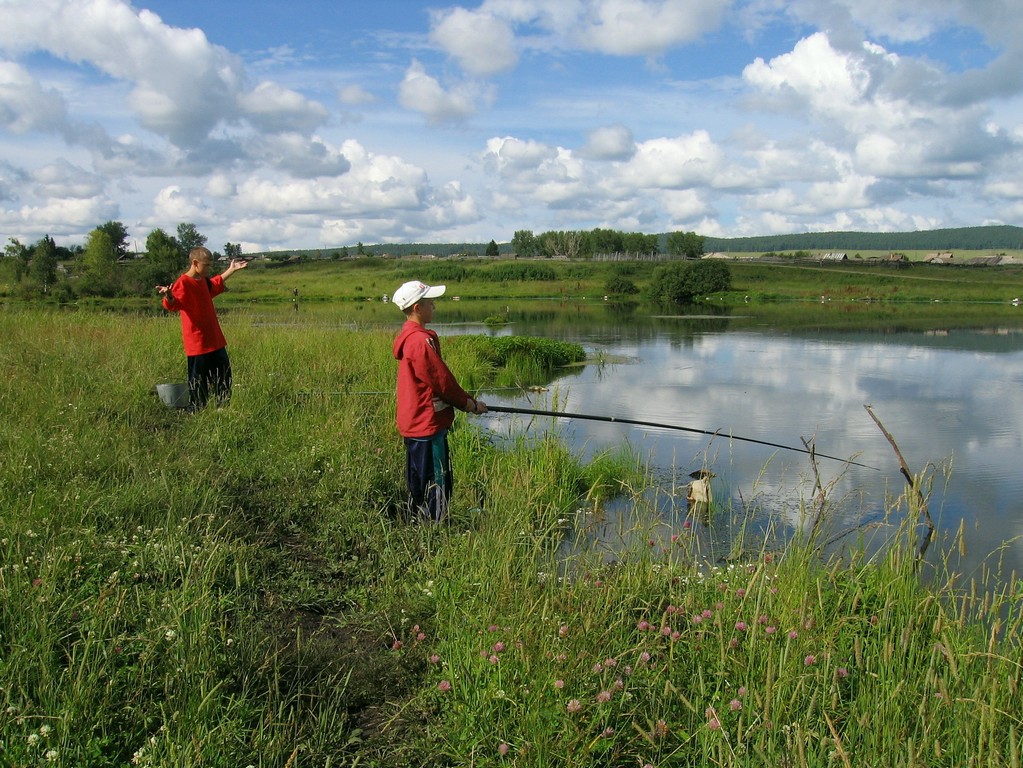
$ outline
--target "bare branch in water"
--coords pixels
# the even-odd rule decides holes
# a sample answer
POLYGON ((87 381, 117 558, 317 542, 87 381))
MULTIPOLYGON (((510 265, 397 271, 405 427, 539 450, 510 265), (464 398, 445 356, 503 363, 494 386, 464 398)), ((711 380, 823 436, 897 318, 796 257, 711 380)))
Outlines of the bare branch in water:
POLYGON ((924 537, 917 553, 917 561, 922 560, 934 536, 935 527, 931 517, 926 499, 920 488, 919 479, 914 477, 894 438, 877 417, 870 406, 865 404, 865 409, 893 448, 899 463, 901 473, 908 483, 911 492, 914 496, 918 504, 918 516, 922 516, 928 529, 927 533, 924 537))

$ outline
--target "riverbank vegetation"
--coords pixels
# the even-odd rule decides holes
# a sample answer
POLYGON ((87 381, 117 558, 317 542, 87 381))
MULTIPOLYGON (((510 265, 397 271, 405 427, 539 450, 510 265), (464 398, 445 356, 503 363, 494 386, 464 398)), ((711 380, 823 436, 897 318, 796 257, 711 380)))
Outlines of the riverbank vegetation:
MULTIPOLYGON (((393 429, 391 330, 326 319, 303 323, 305 306, 288 321, 261 315, 258 305, 303 278, 300 270, 283 283, 252 269, 227 298, 254 311, 222 313, 237 378, 231 405, 191 416, 163 407, 152 388, 183 367, 175 318, 151 314, 0 309, 0 405, 4 458, 0 474, 0 764, 88 766, 502 766, 1019 765, 1023 734, 1021 582, 960 583, 953 572, 918 573, 912 524, 888 551, 823 562, 815 541, 796 541, 783 550, 762 547, 729 566, 703 562, 683 497, 671 526, 643 509, 644 469, 640 457, 612 452, 584 465, 553 436, 492 435, 483 419, 460 416, 452 437, 457 488, 448 526, 409 526, 395 518, 403 493, 402 446, 393 429), (612 494, 636 497, 634 547, 608 559, 605 552, 558 553, 565 532, 612 494)), ((527 342, 508 342, 503 350, 470 335, 445 339, 445 356, 467 387, 484 389, 527 342)), ((369 292, 389 292, 399 275, 371 265, 330 287, 311 279, 298 294, 369 292)), ((576 354, 543 340, 529 354, 562 365, 576 354)), ((892 500, 892 519, 906 517, 905 502, 892 500)), ((516 381, 543 371, 518 369, 516 381)))

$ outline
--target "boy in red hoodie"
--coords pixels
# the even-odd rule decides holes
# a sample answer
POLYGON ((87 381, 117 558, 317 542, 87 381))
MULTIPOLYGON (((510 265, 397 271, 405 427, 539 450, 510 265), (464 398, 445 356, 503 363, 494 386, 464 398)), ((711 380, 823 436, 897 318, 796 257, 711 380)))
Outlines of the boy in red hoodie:
POLYGON ((425 326, 434 318, 434 300, 445 292, 445 286, 428 286, 416 280, 404 284, 395 291, 391 301, 406 314, 406 320, 393 345, 393 354, 398 363, 397 386, 397 426, 406 446, 406 479, 409 493, 408 510, 411 519, 439 522, 445 517, 452 488, 452 480, 447 433, 453 422, 455 409, 478 415, 487 413, 487 404, 470 396, 459 384, 442 359, 438 334, 425 326))
POLYGON ((197 247, 189 253, 190 268, 171 285, 156 287, 162 296, 164 309, 180 314, 184 349, 187 359, 190 409, 194 411, 205 407, 212 391, 218 405, 225 404, 230 397, 232 386, 232 372, 224 338, 212 299, 226 290, 225 281, 235 272, 246 267, 248 263, 241 259, 233 260, 224 272, 211 278, 206 275, 213 262, 213 255, 206 247, 197 247))

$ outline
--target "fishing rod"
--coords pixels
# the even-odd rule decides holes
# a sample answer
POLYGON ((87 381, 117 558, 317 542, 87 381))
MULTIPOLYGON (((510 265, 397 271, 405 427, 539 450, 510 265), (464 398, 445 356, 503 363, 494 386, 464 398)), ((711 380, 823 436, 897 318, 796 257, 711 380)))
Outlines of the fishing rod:
POLYGON ((617 417, 524 408, 491 405, 487 403, 487 410, 491 412, 555 417, 632 425, 681 431, 712 436, 725 436, 732 440, 747 442, 811 455, 818 457, 837 461, 878 471, 878 468, 854 461, 809 450, 737 435, 723 435, 721 431, 713 431, 696 428, 617 417))

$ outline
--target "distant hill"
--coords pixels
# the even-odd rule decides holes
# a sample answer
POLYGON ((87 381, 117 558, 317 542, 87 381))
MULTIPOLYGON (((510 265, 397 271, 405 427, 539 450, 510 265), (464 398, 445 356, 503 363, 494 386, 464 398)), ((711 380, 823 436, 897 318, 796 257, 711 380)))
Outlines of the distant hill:
MULTIPOLYGON (((777 253, 800 251, 844 251, 852 254, 858 251, 895 251, 1023 250, 1023 227, 999 225, 897 233, 845 232, 825 232, 733 238, 705 237, 705 253, 724 252, 777 253)), ((487 243, 412 243, 363 245, 365 255, 403 257, 421 255, 444 257, 463 254, 482 256, 486 251, 487 243)), ((315 259, 357 255, 357 247, 342 247, 280 251, 257 254, 281 259, 297 256, 315 259)), ((511 255, 514 251, 510 243, 498 243, 501 256, 511 255)), ((666 252, 667 232, 657 235, 661 252, 666 252)))
POLYGON ((839 251, 854 252, 858 250, 887 251, 931 251, 1023 249, 1023 228, 1009 225, 998 225, 909 232, 882 233, 862 232, 825 232, 736 238, 719 238, 707 237, 704 244, 705 252, 748 252, 839 251))

